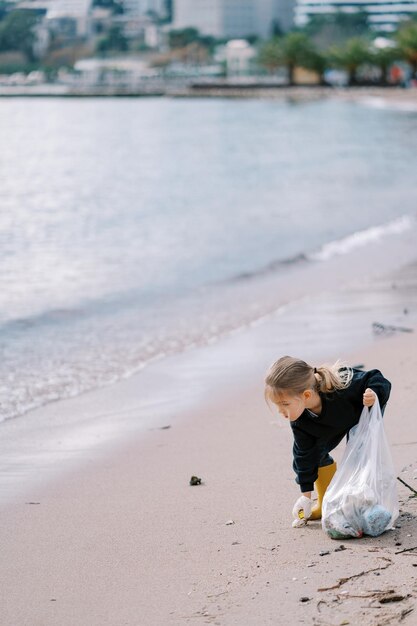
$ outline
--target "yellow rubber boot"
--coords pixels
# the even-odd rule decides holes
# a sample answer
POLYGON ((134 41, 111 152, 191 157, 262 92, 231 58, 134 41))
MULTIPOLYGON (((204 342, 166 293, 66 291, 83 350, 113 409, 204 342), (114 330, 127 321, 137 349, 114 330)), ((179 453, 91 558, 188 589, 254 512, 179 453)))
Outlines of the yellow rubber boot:
POLYGON ((316 493, 318 497, 317 502, 313 508, 311 515, 309 519, 313 520, 317 520, 321 519, 322 513, 322 504, 323 498, 328 487, 336 471, 337 467, 336 463, 334 462, 330 465, 324 466, 318 468, 318 478, 314 484, 316 493))

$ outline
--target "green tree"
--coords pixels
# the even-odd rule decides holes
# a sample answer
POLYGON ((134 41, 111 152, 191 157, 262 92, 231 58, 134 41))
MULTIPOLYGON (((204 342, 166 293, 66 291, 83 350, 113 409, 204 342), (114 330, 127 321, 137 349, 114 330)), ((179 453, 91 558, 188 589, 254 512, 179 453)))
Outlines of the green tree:
POLYGON ((288 70, 288 76, 290 85, 294 85, 294 72, 296 67, 298 66, 306 68, 309 62, 309 59, 313 52, 313 47, 308 37, 302 33, 292 32, 294 33, 289 33, 282 38, 283 55, 284 63, 288 70))
POLYGON ((199 31, 195 28, 190 27, 185 29, 173 30, 169 31, 169 45, 171 49, 178 48, 183 48, 190 44, 199 40, 200 36, 199 31))
POLYGON ((293 32, 281 37, 275 37, 263 45, 260 50, 258 57, 258 63, 271 71, 275 71, 279 67, 286 67, 288 72, 289 85, 294 85, 294 73, 297 66, 303 67, 307 69, 312 69, 315 64, 314 72, 320 63, 320 69, 319 74, 322 76, 325 67, 321 67, 322 58, 317 51, 309 39, 304 33, 297 32, 293 32))
POLYGON ((214 51, 216 46, 216 41, 215 37, 207 35, 203 35, 199 36, 198 41, 199 45, 207 49, 211 55, 214 51))
POLYGON ((205 54, 208 53, 209 55, 213 54, 215 48, 218 42, 215 37, 208 35, 203 35, 195 28, 190 27, 185 29, 175 30, 171 30, 169 33, 169 45, 172 50, 191 49, 191 48, 195 49, 196 45, 205 50, 205 54))
POLYGON ((380 82, 382 85, 386 85, 388 81, 388 72, 390 65, 400 58, 401 58, 401 54, 400 50, 396 46, 392 47, 388 46, 383 48, 373 48, 371 52, 371 63, 379 68, 381 73, 380 82))
POLYGON ((409 20, 400 27, 396 34, 396 38, 402 58, 410 64, 412 71, 412 78, 417 78, 417 20, 409 20))
POLYGON ((264 43, 261 47, 258 54, 257 60, 259 64, 264 67, 270 72, 274 72, 283 65, 282 56, 282 52, 281 39, 275 36, 274 38, 264 43))
POLYGON ((100 38, 97 44, 97 51, 103 53, 110 51, 128 51, 128 42, 122 31, 122 26, 114 24, 109 30, 106 36, 100 38))
POLYGON ((245 35, 245 39, 250 45, 254 46, 258 43, 260 39, 259 35, 255 34, 250 34, 246 36, 245 35))
POLYGON ((368 62, 372 62, 372 56, 368 40, 363 38, 356 37, 347 40, 345 44, 337 47, 333 47, 330 51, 330 59, 334 65, 347 71, 348 75, 348 84, 351 86, 357 84, 357 72, 360 66, 368 62))
POLYGON ((0 51, 21 51, 29 62, 35 61, 35 57, 33 48, 36 38, 34 28, 38 20, 37 14, 29 10, 13 10, 7 14, 5 18, 0 23, 0 51))
POLYGON ((324 73, 328 66, 328 61, 327 56, 323 53, 319 51, 312 46, 311 50, 305 59, 303 66, 308 69, 316 73, 319 77, 319 81, 321 85, 325 85, 324 73))

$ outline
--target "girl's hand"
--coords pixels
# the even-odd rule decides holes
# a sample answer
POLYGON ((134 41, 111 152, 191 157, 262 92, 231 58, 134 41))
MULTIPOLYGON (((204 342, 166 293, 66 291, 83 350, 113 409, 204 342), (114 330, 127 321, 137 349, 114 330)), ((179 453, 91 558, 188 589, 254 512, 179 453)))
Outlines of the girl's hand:
POLYGON ((295 528, 304 526, 307 522, 307 519, 310 517, 312 508, 312 503, 311 499, 303 495, 297 500, 294 506, 292 512, 294 519, 292 526, 295 528))
POLYGON ((376 399, 376 395, 374 391, 369 388, 367 388, 364 393, 363 396, 363 402, 364 406, 368 407, 372 407, 374 404, 376 399))

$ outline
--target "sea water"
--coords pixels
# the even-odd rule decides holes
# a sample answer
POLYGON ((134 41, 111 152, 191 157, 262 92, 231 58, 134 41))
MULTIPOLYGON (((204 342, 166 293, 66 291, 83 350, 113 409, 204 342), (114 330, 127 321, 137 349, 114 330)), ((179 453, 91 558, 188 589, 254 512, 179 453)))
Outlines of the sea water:
POLYGON ((249 297, 266 276, 284 275, 297 266, 317 265, 317 275, 337 257, 376 240, 415 230, 417 167, 416 139, 417 112, 370 108, 331 100, 296 104, 279 101, 208 99, 48 99, 0 99, 0 419, 10 418, 51 401, 109 384, 143 368, 151 361, 214 339, 259 319, 286 300, 283 293, 272 302, 270 296, 249 297))

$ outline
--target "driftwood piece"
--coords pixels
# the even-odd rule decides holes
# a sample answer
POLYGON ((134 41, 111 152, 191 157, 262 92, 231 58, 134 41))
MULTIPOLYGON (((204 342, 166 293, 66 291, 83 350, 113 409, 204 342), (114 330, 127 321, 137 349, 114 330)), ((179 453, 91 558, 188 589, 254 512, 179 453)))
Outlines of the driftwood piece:
POLYGON ((417 546, 414 546, 414 547, 403 549, 394 553, 395 555, 400 554, 405 552, 409 552, 417 549, 417 546))
POLYGON ((415 608, 411 607, 410 608, 402 610, 399 620, 400 621, 402 621, 407 615, 411 613, 414 609, 415 608))
POLYGON ((353 598, 377 598, 385 596, 388 594, 394 594, 396 590, 392 589, 383 591, 383 590, 370 591, 372 592, 361 594, 355 594, 345 593, 337 594, 338 599, 353 598))
POLYGON ((407 483, 404 480, 397 476, 397 480, 398 480, 411 491, 417 496, 417 490, 416 490, 407 483))
POLYGON ((381 566, 360 572, 360 573, 345 577, 339 579, 338 583, 330 587, 319 588, 318 591, 319 592, 327 591, 339 588, 344 584, 350 580, 354 579, 375 571, 382 570, 387 568, 393 564, 392 560, 386 557, 377 557, 386 562, 385 566, 381 566))
POLYGON ((383 324, 375 321, 372 325, 373 332, 376 334, 390 334, 396 332, 401 332, 410 333, 414 332, 414 328, 405 327, 390 325, 383 324))

